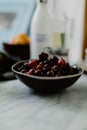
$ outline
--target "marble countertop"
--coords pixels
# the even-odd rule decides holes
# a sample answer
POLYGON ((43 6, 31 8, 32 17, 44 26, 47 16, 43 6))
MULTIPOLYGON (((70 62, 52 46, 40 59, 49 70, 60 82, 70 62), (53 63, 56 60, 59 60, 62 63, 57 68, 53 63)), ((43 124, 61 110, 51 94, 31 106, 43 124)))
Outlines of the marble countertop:
POLYGON ((87 130, 87 76, 83 75, 73 86, 63 91, 58 94, 44 95, 39 95, 30 90, 30 89, 21 83, 20 81, 16 80, 1 82, 0 83, 0 130, 87 130))

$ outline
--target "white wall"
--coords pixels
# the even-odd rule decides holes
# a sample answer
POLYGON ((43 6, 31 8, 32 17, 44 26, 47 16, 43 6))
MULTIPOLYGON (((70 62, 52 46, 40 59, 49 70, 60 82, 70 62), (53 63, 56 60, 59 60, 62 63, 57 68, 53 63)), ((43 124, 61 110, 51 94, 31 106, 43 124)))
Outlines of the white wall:
POLYGON ((71 28, 71 32, 70 36, 69 36, 67 41, 67 45, 70 49, 70 55, 69 55, 71 63, 72 62, 78 62, 76 61, 81 60, 82 47, 83 37, 83 32, 84 16, 84 10, 85 0, 48 0, 48 5, 51 11, 55 13, 57 17, 60 15, 66 15, 69 19, 71 21, 70 24, 72 25, 71 28))

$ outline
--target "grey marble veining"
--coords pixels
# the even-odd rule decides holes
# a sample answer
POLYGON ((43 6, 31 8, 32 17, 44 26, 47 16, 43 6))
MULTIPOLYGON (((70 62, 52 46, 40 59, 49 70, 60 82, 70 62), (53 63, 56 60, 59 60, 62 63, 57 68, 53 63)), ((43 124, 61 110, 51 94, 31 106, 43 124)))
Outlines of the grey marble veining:
POLYGON ((39 95, 35 93, 28 88, 19 81, 17 80, 2 82, 0 82, 0 130, 87 130, 87 76, 85 76, 83 75, 73 86, 65 90, 58 94, 44 95, 39 95))

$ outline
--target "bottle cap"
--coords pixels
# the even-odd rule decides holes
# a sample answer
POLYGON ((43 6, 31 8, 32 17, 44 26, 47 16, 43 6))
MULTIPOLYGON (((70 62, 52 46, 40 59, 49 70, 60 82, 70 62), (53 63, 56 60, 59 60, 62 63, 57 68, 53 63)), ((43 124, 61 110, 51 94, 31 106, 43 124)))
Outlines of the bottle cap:
POLYGON ((39 2, 46 3, 47 3, 47 0, 39 0, 39 2))

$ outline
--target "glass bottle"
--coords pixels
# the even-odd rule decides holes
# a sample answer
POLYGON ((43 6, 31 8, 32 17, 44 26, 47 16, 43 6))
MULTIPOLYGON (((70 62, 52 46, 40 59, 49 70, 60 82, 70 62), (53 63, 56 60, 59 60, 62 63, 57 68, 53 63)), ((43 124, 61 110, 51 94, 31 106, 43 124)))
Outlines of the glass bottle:
POLYGON ((38 54, 40 54, 41 50, 42 52, 45 47, 49 47, 50 46, 51 30, 51 23, 50 25, 51 16, 49 11, 47 7, 47 0, 38 0, 37 7, 34 15, 32 19, 30 33, 31 38, 30 51, 30 58, 31 58, 33 59, 38 57, 38 54))

